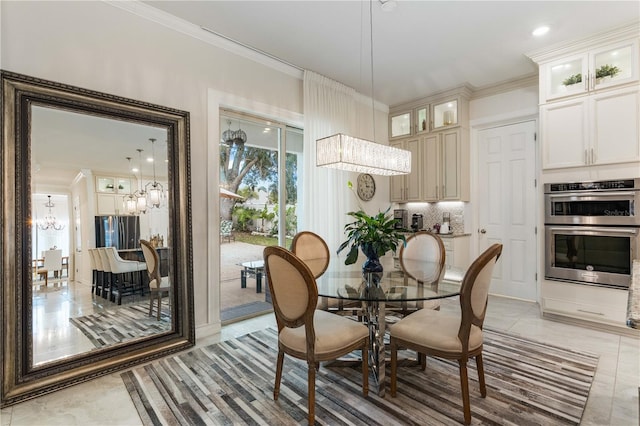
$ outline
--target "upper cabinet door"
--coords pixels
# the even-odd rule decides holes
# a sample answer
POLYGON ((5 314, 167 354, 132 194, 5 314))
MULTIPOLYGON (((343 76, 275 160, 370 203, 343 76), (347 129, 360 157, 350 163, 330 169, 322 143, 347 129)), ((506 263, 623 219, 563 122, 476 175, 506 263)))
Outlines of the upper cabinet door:
POLYGON ((628 40, 623 42, 610 45, 553 61, 541 66, 540 72, 541 82, 541 96, 542 102, 570 96, 586 94, 595 91, 633 82, 638 80, 638 40, 628 40))
POLYGON ((628 83, 638 80, 638 45, 637 40, 631 40, 627 42, 592 51, 591 57, 590 69, 591 79, 590 84, 591 90, 597 90, 628 83))
POLYGON ((449 127, 458 125, 458 103, 457 99, 453 99, 444 102, 433 104, 432 111, 432 115, 433 123, 432 130, 438 130, 449 127))
POLYGON ((588 92, 588 54, 581 54, 568 57, 555 61, 549 63, 544 66, 544 81, 546 97, 547 100, 559 98, 588 92))
POLYGON ((411 130, 412 124, 412 115, 411 111, 406 111, 391 115, 390 114, 389 125, 390 138, 395 138, 399 137, 408 136, 412 134, 411 130))

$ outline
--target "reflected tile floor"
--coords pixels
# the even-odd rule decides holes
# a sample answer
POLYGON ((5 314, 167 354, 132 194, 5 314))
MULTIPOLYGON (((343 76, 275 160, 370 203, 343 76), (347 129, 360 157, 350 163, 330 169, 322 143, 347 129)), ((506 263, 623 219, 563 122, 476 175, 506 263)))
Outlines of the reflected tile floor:
MULTIPOLYGON (((639 424, 639 408, 638 391, 640 384, 640 339, 552 321, 542 318, 537 304, 499 297, 490 297, 485 326, 551 344, 599 354, 600 358, 594 381, 582 420, 582 425, 599 425, 626 426, 639 424)), ((3 409, 0 413, 0 426, 35 425, 141 425, 138 414, 118 373, 109 375, 3 409)), ((273 313, 225 326, 219 334, 198 340, 197 347, 236 337, 271 326, 276 327, 273 313)), ((454 299, 444 302, 441 309, 454 311, 460 307, 454 299)))

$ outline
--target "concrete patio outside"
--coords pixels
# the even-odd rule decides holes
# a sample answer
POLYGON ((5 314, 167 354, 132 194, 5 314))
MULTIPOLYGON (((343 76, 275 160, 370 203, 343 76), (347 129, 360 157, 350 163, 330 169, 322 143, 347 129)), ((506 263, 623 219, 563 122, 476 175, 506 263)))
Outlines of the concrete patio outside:
POLYGON ((262 279, 262 293, 256 293, 256 278, 252 276, 247 278, 246 283, 246 288, 241 288, 241 272, 243 268, 240 264, 244 262, 263 259, 263 254, 264 246, 235 241, 229 242, 222 242, 220 246, 221 258, 220 285, 221 283, 221 311, 232 309, 238 313, 231 313, 232 320, 223 320, 224 323, 246 318, 253 315, 251 312, 248 316, 240 307, 244 305, 255 304, 255 302, 265 302, 265 295, 267 283, 264 277, 262 279))

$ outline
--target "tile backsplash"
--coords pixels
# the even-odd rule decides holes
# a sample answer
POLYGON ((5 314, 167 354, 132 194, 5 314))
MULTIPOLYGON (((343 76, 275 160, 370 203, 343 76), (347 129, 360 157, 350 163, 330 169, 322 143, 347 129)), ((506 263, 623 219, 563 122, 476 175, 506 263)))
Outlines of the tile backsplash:
POLYGON ((459 203, 446 203, 412 204, 403 205, 399 208, 405 208, 408 212, 408 222, 410 227, 413 214, 423 214, 423 230, 432 229, 436 223, 442 224, 443 220, 443 213, 450 213, 450 226, 454 233, 465 233, 464 219, 466 203, 459 203))

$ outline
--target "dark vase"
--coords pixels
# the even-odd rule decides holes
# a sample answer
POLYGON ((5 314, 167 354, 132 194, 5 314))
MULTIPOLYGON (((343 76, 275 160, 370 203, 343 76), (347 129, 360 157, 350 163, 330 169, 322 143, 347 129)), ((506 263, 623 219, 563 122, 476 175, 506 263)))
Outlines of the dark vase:
POLYGON ((380 261, 377 253, 373 245, 369 243, 361 244, 361 249, 363 253, 367 258, 362 267, 363 276, 367 281, 368 277, 372 278, 374 284, 378 284, 382 278, 383 274, 383 267, 380 261))

